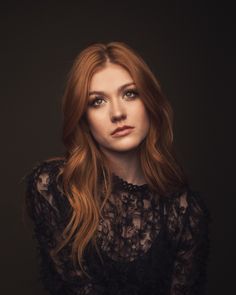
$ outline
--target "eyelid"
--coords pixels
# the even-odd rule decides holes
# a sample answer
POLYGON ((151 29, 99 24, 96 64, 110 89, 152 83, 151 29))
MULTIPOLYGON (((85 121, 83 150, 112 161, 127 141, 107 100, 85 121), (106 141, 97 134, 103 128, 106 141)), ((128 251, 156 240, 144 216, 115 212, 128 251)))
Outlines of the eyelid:
POLYGON ((138 92, 137 88, 133 87, 129 88, 128 88, 124 90, 124 92, 131 91, 138 92))
POLYGON ((95 97, 91 99, 88 103, 90 106, 95 107, 99 106, 101 104, 96 105, 95 102, 100 99, 103 100, 105 99, 101 96, 95 96, 95 97))
MULTIPOLYGON (((129 88, 123 90, 123 94, 129 91, 137 92, 138 94, 138 92, 137 88, 133 87, 129 88)), ((102 98, 106 97, 101 94, 94 94, 96 95, 91 98, 93 99, 98 98, 102 98)))
MULTIPOLYGON (((89 101, 89 105, 96 107, 100 105, 100 104, 97 105, 93 104, 97 101, 96 100, 102 99, 100 100, 104 100, 104 96, 103 96, 99 94, 100 95, 94 95, 96 96, 92 97, 91 101, 89 101)), ((139 95, 138 90, 136 88, 132 87, 133 88, 128 88, 123 91, 123 95, 124 95, 128 92, 132 92, 137 96, 139 95)), ((133 98, 132 96, 131 98, 133 98)))
POLYGON ((135 88, 128 88, 130 89, 126 89, 124 92, 125 95, 127 92, 132 92, 137 95, 139 94, 137 89, 135 88))

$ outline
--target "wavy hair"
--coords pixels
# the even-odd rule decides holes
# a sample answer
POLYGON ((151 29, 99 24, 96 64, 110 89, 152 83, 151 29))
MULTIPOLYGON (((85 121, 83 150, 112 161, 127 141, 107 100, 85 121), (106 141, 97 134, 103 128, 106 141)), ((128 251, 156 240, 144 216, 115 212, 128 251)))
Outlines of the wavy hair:
POLYGON ((73 210, 70 220, 63 233, 64 238, 58 246, 55 253, 59 251, 70 241, 72 241, 72 257, 74 264, 79 264, 84 274, 83 261, 84 250, 91 240, 100 256, 96 242, 96 237, 99 220, 102 216, 102 209, 107 201, 111 192, 111 182, 112 178, 107 159, 100 149, 89 130, 85 115, 88 102, 88 94, 91 79, 95 72, 106 66, 107 62, 119 65, 128 71, 133 79, 150 118, 150 126, 147 136, 140 145, 139 153, 142 168, 146 182, 152 192, 157 193, 162 197, 179 190, 187 185, 187 178, 181 166, 177 161, 173 147, 173 113, 170 103, 162 92, 159 82, 141 56, 126 44, 121 42, 93 43, 82 51, 75 60, 69 74, 62 103, 63 121, 63 134, 62 139, 66 149, 65 157, 66 159, 64 168, 62 172, 63 190, 73 210))

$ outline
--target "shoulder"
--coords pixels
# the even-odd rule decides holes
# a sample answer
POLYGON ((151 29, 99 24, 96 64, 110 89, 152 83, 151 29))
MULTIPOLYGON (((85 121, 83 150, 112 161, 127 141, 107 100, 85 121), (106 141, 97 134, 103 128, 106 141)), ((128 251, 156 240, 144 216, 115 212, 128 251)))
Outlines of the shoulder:
POLYGON ((43 174, 47 174, 48 176, 52 176, 59 172, 63 167, 65 163, 65 159, 62 157, 58 157, 56 158, 52 158, 40 161, 39 161, 36 163, 35 164, 27 175, 26 178, 28 181, 38 179, 40 176, 41 178, 43 174))
POLYGON ((164 213, 166 217, 167 225, 168 229, 174 234, 181 233, 182 229, 188 227, 192 232, 196 234, 206 230, 211 219, 210 213, 205 197, 204 193, 187 187, 181 191, 172 194, 165 198, 164 203, 164 213))
POLYGON ((65 159, 61 157, 62 158, 53 158, 37 162, 25 177, 26 187, 26 204, 30 214, 37 209, 37 214, 44 212, 41 210, 52 210, 56 212, 60 211, 65 205, 66 199, 63 194, 61 183, 61 176, 65 163, 65 159))
POLYGON ((27 189, 36 189, 40 192, 47 191, 51 185, 56 184, 58 184, 60 175, 61 175, 65 163, 65 159, 61 157, 59 158, 53 158, 37 162, 29 172, 26 176, 25 181, 26 179, 27 189))
POLYGON ((195 214, 200 214, 207 215, 209 214, 209 210, 206 201, 204 193, 196 190, 194 190, 188 187, 186 187, 180 191, 170 194, 165 198, 164 203, 166 204, 166 208, 170 210, 171 211, 175 210, 176 214, 181 215, 188 213, 190 211, 195 212, 195 214))

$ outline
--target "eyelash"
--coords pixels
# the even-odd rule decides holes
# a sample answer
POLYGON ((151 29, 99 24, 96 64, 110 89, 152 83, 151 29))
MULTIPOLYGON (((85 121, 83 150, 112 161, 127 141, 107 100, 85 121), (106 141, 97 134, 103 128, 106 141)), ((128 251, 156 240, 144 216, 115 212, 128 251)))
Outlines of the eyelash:
MULTIPOLYGON (((101 96, 97 96, 89 102, 89 106, 93 107, 95 108, 100 106, 100 104, 96 105, 94 103, 99 100, 101 100, 104 98, 101 96)), ((128 90, 124 91, 125 96, 128 93, 133 93, 134 95, 135 96, 131 97, 128 98, 135 99, 139 94, 136 89, 126 89, 128 90)))

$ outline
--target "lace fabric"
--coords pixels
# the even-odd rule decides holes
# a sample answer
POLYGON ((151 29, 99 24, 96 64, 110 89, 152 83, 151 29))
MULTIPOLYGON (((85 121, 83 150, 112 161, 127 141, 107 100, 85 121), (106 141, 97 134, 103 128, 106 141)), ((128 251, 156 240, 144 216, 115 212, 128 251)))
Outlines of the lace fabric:
POLYGON ((206 270, 209 251, 209 232, 208 227, 210 219, 209 211, 202 197, 188 188, 164 198, 150 192, 147 184, 141 185, 136 185, 127 182, 113 174, 113 189, 110 197, 103 209, 103 216, 100 220, 98 228, 97 242, 104 261, 103 265, 95 252, 86 252, 85 260, 85 269, 91 276, 91 280, 84 276, 80 269, 75 269, 71 259, 71 244, 67 245, 60 253, 56 263, 51 254, 59 239, 62 231, 68 222, 71 212, 69 204, 60 187, 59 169, 63 169, 64 160, 55 160, 50 162, 43 162, 38 164, 27 177, 26 202, 28 213, 34 224, 34 235, 38 243, 38 251, 41 264, 41 271, 40 276, 46 290, 53 294, 74 294, 78 295, 85 294, 110 294, 114 295, 123 294, 135 295, 150 294, 175 295, 206 294, 206 270))

